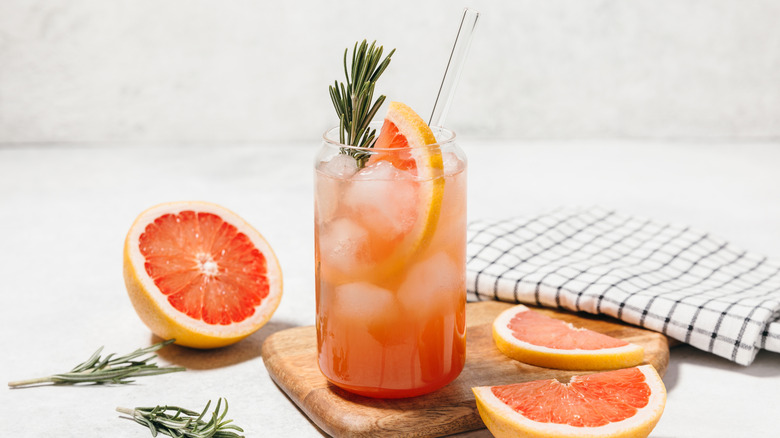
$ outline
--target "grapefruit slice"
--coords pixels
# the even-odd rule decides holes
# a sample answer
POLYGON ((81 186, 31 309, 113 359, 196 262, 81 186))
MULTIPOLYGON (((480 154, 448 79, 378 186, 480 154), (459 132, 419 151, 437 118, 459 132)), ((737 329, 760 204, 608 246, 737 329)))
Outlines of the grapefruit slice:
POLYGON ((425 248, 433 237, 440 214, 444 189, 443 162, 441 150, 433 145, 437 141, 430 128, 421 117, 408 106, 399 102, 390 102, 380 133, 374 145, 374 153, 369 160, 369 164, 387 160, 396 168, 416 175, 417 192, 418 196, 417 207, 414 211, 418 218, 404 236, 402 242, 397 242, 393 245, 396 249, 383 266, 396 265, 400 262, 406 262, 409 256, 425 248))
POLYGON ((211 348, 229 345, 242 339, 254 332, 266 323, 278 306, 282 293, 282 276, 279 264, 270 246, 260 234, 236 214, 218 205, 201 202, 176 202, 153 206, 139 215, 128 232, 124 247, 124 277, 128 293, 136 312, 153 333, 164 339, 176 338, 176 344, 198 348, 211 348))
POLYGON ((583 328, 576 328, 569 323, 536 312, 521 304, 510 308, 501 313, 493 322, 493 338, 499 350, 510 358, 533 365, 550 368, 573 370, 602 370, 623 368, 642 364, 645 350, 641 346, 583 328))
POLYGON ((643 366, 572 377, 568 384, 554 379, 534 381, 500 386, 472 388, 480 415, 490 432, 497 437, 615 437, 647 437, 655 426, 662 415, 666 399, 666 391, 662 380, 651 364, 643 366))

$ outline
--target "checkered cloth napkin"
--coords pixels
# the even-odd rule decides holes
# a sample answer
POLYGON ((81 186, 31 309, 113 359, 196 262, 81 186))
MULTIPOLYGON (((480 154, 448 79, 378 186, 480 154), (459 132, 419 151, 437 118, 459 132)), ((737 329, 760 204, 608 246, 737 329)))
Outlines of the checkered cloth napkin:
POLYGON ((744 365, 749 365, 760 348, 780 353, 780 263, 737 248, 721 239, 685 226, 658 223, 644 218, 634 217, 595 207, 580 209, 560 209, 536 217, 476 221, 469 224, 467 289, 470 301, 492 299, 608 315, 629 323, 666 334, 670 337, 744 365))

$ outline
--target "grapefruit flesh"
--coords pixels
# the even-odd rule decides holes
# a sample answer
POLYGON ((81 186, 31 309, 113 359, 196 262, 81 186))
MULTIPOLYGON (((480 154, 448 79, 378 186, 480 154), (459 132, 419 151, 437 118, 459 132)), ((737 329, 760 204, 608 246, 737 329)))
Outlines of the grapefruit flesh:
POLYGON ((583 328, 577 328, 566 322, 536 312, 523 305, 518 305, 503 311, 495 320, 493 326, 493 338, 499 350, 509 357, 529 364, 550 368, 580 370, 600 370, 624 368, 634 366, 644 362, 644 347, 583 328))
POLYGON ((267 277, 267 263, 264 255, 256 249, 247 236, 215 214, 204 212, 183 211, 177 214, 164 214, 148 225, 139 239, 139 248, 146 261, 144 265, 145 271, 173 307, 193 318, 212 324, 226 325, 244 320, 254 314, 255 309, 270 292, 267 277))
POLYGON ((130 229, 125 244, 125 282, 132 302, 140 317, 155 334, 165 339, 176 338, 178 344, 201 348, 209 348, 226 345, 242 339, 261 327, 269 318, 279 304, 282 288, 281 271, 273 251, 260 234, 234 213, 217 205, 199 202, 180 202, 155 206, 141 214, 130 229))
MULTIPOLYGON (((381 130, 374 147, 378 149, 404 149, 410 147, 408 138, 402 134, 393 121, 386 119, 383 123, 381 130)), ((375 156, 375 160, 382 160, 391 161, 397 169, 411 171, 416 171, 417 166, 415 161, 411 154, 407 151, 393 153, 392 154, 379 152, 379 154, 375 156)))
POLYGON ((582 376, 572 377, 569 383, 562 383, 554 379, 520 383, 501 386, 473 388, 480 414, 489 430, 496 436, 551 437, 646 437, 658 422, 665 406, 666 390, 660 377, 650 364, 636 367, 582 376))
POLYGON ((507 326, 515 338, 539 346, 544 346, 555 349, 569 350, 573 349, 594 350, 619 347, 629 345, 626 341, 588 330, 578 330, 563 321, 551 318, 534 311, 516 312, 507 326))

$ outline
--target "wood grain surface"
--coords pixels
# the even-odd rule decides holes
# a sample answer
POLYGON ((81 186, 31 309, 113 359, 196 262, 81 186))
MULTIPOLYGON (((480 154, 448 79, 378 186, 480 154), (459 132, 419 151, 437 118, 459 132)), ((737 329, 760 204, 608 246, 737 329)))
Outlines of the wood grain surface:
MULTIPOLYGON (((327 433, 334 436, 364 437, 382 435, 410 437, 435 437, 482 428, 483 424, 478 414, 471 388, 477 386, 500 385, 533 380, 554 378, 565 379, 574 375, 591 373, 587 371, 570 371, 541 368, 512 360, 498 351, 492 339, 491 324, 496 316, 512 304, 488 301, 467 304, 467 360, 463 371, 457 379, 445 387, 433 393, 408 399, 374 399, 351 394, 329 383, 320 372, 317 363, 316 332, 313 326, 292 328, 278 332, 268 337, 262 348, 262 356, 271 377, 289 397, 314 423, 327 433)), ((669 343, 664 335, 624 324, 611 319, 548 309, 533 309, 579 326, 644 346, 645 362, 654 365, 661 376, 665 373, 669 358, 669 343)))

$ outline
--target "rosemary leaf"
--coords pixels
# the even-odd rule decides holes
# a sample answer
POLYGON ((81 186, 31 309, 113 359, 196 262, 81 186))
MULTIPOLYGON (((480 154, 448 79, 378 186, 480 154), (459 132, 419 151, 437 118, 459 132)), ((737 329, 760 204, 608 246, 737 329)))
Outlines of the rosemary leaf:
MULTIPOLYGON (((346 83, 335 81, 333 86, 329 86, 329 93, 335 110, 339 118, 339 139, 342 144, 369 148, 373 147, 373 143, 376 137, 376 129, 370 129, 369 125, 384 101, 386 97, 381 94, 374 102, 373 98, 376 82, 389 65, 395 48, 382 60, 383 46, 376 46, 376 40, 369 45, 366 40, 355 44, 352 51, 351 64, 349 64, 349 47, 345 50, 343 60, 344 73, 346 77, 346 83)), ((369 153, 346 148, 341 148, 340 152, 351 155, 357 160, 358 168, 362 168, 369 157, 369 153)))
POLYGON ((119 384, 125 384, 133 382, 127 378, 165 374, 174 372, 185 371, 184 367, 160 367, 155 363, 150 361, 158 356, 152 353, 174 342, 175 338, 144 348, 138 349, 133 352, 117 358, 115 353, 110 354, 101 360, 100 355, 104 347, 101 347, 88 359, 68 372, 51 375, 46 377, 9 382, 8 387, 17 388, 43 384, 54 384, 59 385, 87 383, 102 384, 110 383, 119 384), (144 358, 140 357, 151 354, 144 358))
POLYGON ((244 438, 239 432, 244 432, 241 427, 231 424, 234 420, 225 420, 228 409, 228 403, 226 399, 219 398, 212 415, 207 415, 211 400, 200 413, 196 411, 174 406, 137 407, 133 409, 118 407, 117 411, 126 415, 136 422, 148 428, 153 436, 157 436, 158 433, 173 437, 210 438, 244 438), (220 411, 224 401, 224 410, 220 411), (206 418, 210 418, 207 422, 206 418))

